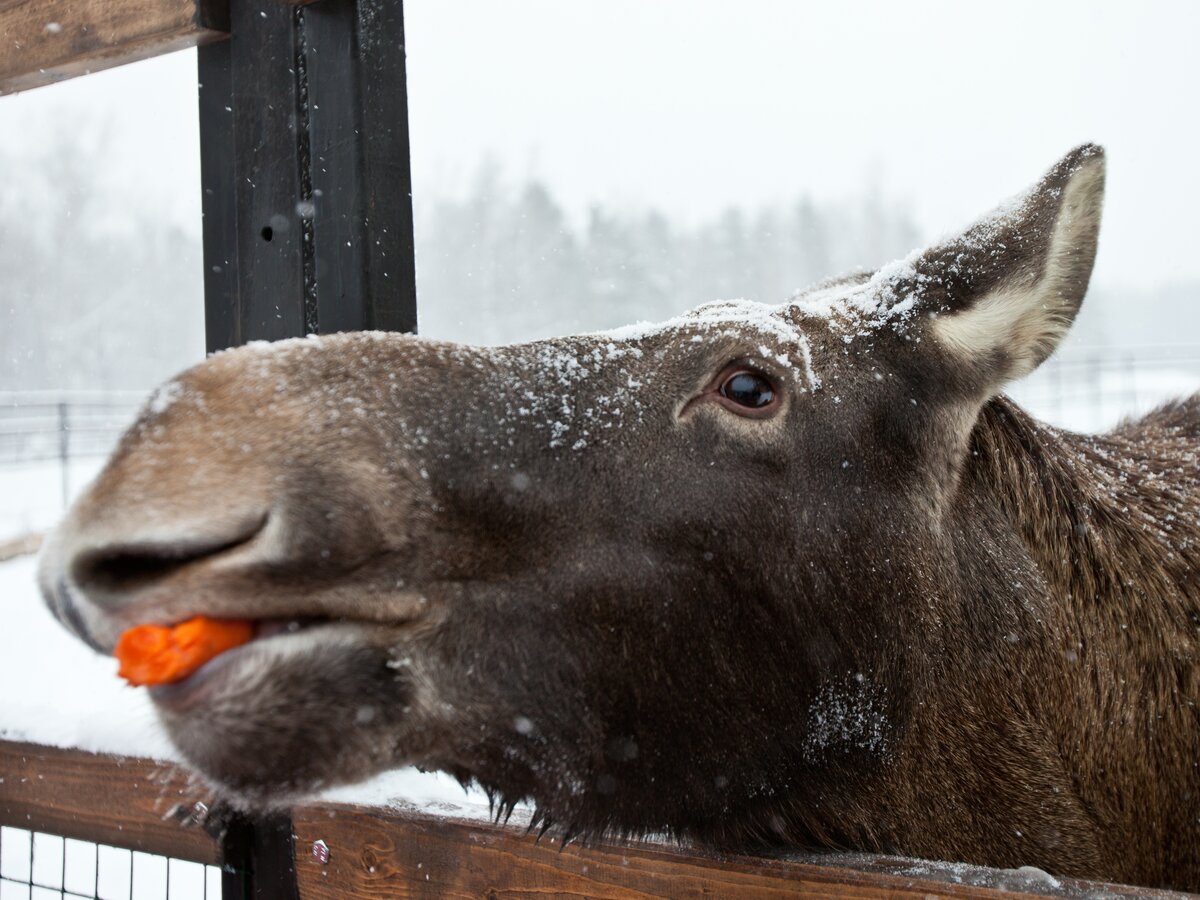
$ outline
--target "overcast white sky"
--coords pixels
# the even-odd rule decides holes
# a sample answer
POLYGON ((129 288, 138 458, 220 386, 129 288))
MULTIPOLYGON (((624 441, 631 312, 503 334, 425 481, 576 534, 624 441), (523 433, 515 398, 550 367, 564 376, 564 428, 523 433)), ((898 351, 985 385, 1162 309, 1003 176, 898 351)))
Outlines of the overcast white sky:
MULTIPOLYGON (((578 215, 594 200, 634 207, 654 206, 690 218, 709 215, 727 204, 791 198, 804 190, 824 199, 857 196, 870 183, 907 204, 930 236, 958 226, 1032 181, 1068 148, 1087 139, 1104 143, 1110 152, 1109 198, 1096 281, 1108 286, 1200 280, 1195 207, 1199 200, 1197 89, 1200 85, 1200 4, 1189 2, 922 2, 785 2, 777 0, 407 0, 407 20, 414 169, 417 193, 462 188, 484 154, 490 154, 515 176, 538 175, 578 215)), ((28 155, 65 126, 85 139, 99 127, 110 128, 121 147, 121 164, 100 176, 172 219, 198 223, 194 56, 184 53, 0 100, 0 148, 28 155)))

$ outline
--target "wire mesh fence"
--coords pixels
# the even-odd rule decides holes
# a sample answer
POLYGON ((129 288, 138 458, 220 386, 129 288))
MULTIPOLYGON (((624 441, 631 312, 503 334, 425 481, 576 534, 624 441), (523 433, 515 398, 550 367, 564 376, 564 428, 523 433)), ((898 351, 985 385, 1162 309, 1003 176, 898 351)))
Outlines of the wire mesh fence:
POLYGON ((221 871, 216 867, 174 858, 5 826, 0 828, 0 900, 73 900, 164 900, 217 900, 222 897, 221 871))
POLYGON ((83 392, 0 392, 0 466, 59 459, 68 457, 105 455, 112 449, 123 430, 131 423, 145 392, 129 392, 94 394, 83 392))
POLYGON ((144 392, 0 392, 0 543, 46 528, 58 517, 78 490, 92 478, 134 417, 144 397, 144 392))
POLYGON ((1200 389, 1200 345, 1181 344, 1102 350, 1079 350, 1052 358, 1032 375, 1009 388, 1008 393, 1035 415, 1051 424, 1083 432, 1098 432, 1110 429, 1126 418, 1141 415, 1169 400, 1188 395, 1200 389))

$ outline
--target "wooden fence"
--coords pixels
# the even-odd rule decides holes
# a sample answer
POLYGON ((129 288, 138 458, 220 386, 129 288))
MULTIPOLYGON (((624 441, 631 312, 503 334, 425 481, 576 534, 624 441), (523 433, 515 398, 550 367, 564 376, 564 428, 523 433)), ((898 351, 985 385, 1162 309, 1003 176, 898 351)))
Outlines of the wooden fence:
POLYGON ((230 826, 204 822, 214 800, 204 786, 172 764, 0 741, 0 824, 224 867, 225 898, 234 897, 248 880, 256 885, 243 896, 282 897, 291 891, 302 900, 352 897, 565 898, 738 898, 827 897, 861 898, 998 897, 1176 897, 1180 894, 965 866, 951 866, 885 857, 834 854, 784 858, 723 855, 673 844, 640 842, 560 846, 554 838, 539 839, 523 829, 380 808, 317 804, 295 808, 273 859, 230 845, 230 826), (295 876, 295 886, 262 877, 271 867, 295 876))

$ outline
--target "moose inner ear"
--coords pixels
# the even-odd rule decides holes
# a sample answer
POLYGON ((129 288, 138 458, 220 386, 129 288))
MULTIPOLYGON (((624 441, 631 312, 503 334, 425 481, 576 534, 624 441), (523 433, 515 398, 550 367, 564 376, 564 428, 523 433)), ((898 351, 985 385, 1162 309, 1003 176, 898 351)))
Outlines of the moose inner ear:
POLYGON ((936 286, 926 310, 932 320, 931 332, 942 345, 984 370, 991 390, 1031 372, 1053 352, 1074 320, 1086 292, 1096 253, 1104 191, 1105 163, 1102 148, 1085 144, 1065 156, 1031 191, 991 213, 959 236, 927 250, 913 263, 925 285, 936 286))

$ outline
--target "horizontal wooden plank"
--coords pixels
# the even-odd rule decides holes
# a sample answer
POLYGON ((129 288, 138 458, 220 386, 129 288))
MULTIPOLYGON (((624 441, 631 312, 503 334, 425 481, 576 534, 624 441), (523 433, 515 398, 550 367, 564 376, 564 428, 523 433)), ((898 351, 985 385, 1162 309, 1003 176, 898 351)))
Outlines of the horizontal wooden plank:
MULTIPOLYGON (((719 854, 699 848, 649 842, 573 844, 563 849, 553 837, 539 841, 522 830, 419 814, 334 804, 314 804, 293 811, 296 867, 301 898, 386 897, 514 898, 532 895, 626 900, 655 897, 688 898, 736 896, 750 900, 789 897, 883 898, 888 897, 1084 897, 1173 898, 1182 894, 1024 873, 859 854, 816 854, 770 857, 719 854), (323 842, 323 862, 312 850, 317 841, 323 842)), ((200 802, 212 800, 184 771, 169 763, 0 741, 0 824, 209 863, 218 863, 218 844, 200 826, 178 824, 200 802)))
POLYGON ((1011 872, 873 856, 825 854, 783 858, 721 855, 669 844, 637 843, 562 847, 551 839, 538 840, 522 830, 449 820, 415 813, 399 813, 337 805, 312 805, 294 810, 297 872, 301 896, 307 900, 348 897, 445 898, 587 897, 614 900, 732 896, 754 900, 789 897, 885 898, 968 897, 1181 897, 1168 892, 1051 878, 1042 873, 1011 872), (322 864, 312 847, 321 840, 328 859, 322 864))
POLYGON ((0 95, 38 87, 72 77, 228 37, 228 0, 7 0, 0 0, 0 95))
POLYGON ((180 819, 191 819, 196 802, 211 803, 211 796, 183 770, 173 764, 145 759, 102 755, 30 744, 0 741, 0 824, 212 864, 218 863, 219 849, 216 841, 197 824, 180 824, 180 819))

